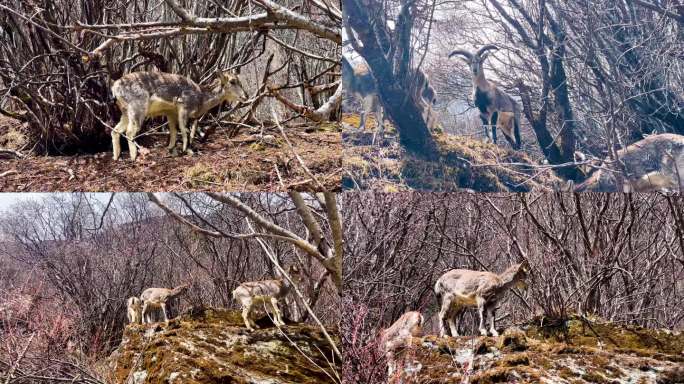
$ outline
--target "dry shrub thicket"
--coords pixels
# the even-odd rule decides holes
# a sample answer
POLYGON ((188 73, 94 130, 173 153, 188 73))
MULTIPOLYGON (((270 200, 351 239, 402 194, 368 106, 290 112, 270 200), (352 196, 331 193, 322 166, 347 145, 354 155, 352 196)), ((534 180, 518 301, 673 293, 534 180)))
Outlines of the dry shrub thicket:
MULTIPOLYGON (((274 104, 282 121, 307 115, 312 120, 324 120, 335 115, 341 96, 338 59, 339 55, 341 11, 339 2, 326 0, 273 2, 269 0, 248 1, 104 0, 5 0, 0 3, 0 113, 22 121, 27 142, 20 150, 41 153, 60 153, 93 152, 108 148, 110 131, 120 116, 109 90, 109 83, 132 71, 155 70, 182 74, 203 85, 209 85, 214 70, 230 68, 240 70, 251 101, 240 104, 235 116, 241 124, 228 125, 234 129, 247 126, 272 125, 271 108, 274 104)), ((223 126, 215 114, 210 124, 223 126)))
MULTIPOLYGON (((284 266, 295 264, 303 271, 305 278, 299 288, 317 316, 324 324, 335 325, 339 317, 339 293, 333 270, 340 261, 332 250, 336 230, 330 228, 326 205, 310 195, 242 194, 234 198, 265 221, 261 223, 217 195, 162 195, 151 197, 178 217, 163 213, 145 194, 116 194, 110 205, 109 195, 55 194, 18 204, 0 222, 2 245, 0 253, 0 370, 25 383, 40 376, 70 380, 81 375, 78 382, 96 381, 99 360, 106 356, 119 344, 125 323, 125 300, 151 286, 172 287, 186 282, 192 285, 188 293, 176 303, 173 314, 199 307, 219 307, 238 308, 230 293, 241 282, 271 278, 278 275, 260 243, 284 266), (316 238, 306 227, 302 218, 306 214, 320 230, 317 249, 327 253, 323 259, 330 268, 300 249, 303 244, 294 245, 282 236, 274 238, 269 224, 300 236, 303 243, 316 238)), ((314 322, 299 301, 289 298, 290 320, 314 322)))
MULTIPOLYGON (((426 332, 436 334, 438 330, 434 316, 439 311, 433 290, 434 283, 441 274, 452 268, 463 268, 501 272, 509 265, 524 259, 529 261, 531 268, 528 290, 510 292, 498 311, 498 327, 521 324, 537 316, 544 316, 550 321, 561 319, 572 313, 598 316, 620 323, 628 323, 655 328, 684 329, 684 201, 681 197, 656 194, 426 194, 399 193, 391 194, 354 193, 345 195, 343 202, 346 239, 345 249, 343 314, 344 378, 349 382, 381 382, 385 374, 385 367, 374 343, 378 330, 389 325, 407 310, 421 310, 427 320, 426 332)), ((476 335, 476 313, 468 310, 461 324, 461 331, 476 335)))

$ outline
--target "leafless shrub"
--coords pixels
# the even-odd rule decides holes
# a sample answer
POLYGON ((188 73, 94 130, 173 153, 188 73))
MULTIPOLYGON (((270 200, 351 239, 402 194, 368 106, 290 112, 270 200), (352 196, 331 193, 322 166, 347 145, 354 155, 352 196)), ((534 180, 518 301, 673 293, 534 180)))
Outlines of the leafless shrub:
MULTIPOLYGON (((339 318, 339 294, 335 284, 338 280, 316 260, 301 253, 290 243, 260 235, 268 222, 294 234, 303 234, 302 242, 312 241, 297 211, 308 207, 312 221, 327 211, 326 204, 306 195, 297 208, 286 195, 241 195, 240 201, 267 221, 252 221, 252 232, 244 214, 237 208, 207 195, 190 194, 161 197, 156 200, 188 222, 182 222, 157 208, 145 194, 92 195, 82 194, 53 194, 18 203, 0 221, 0 238, 3 246, 0 251, 0 298, 0 344, 7 344, 6 351, 0 353, 0 364, 15 365, 30 372, 38 366, 57 377, 65 368, 56 361, 66 362, 85 369, 94 361, 106 356, 119 344, 126 319, 126 298, 140 295, 144 288, 177 286, 181 283, 192 283, 192 287, 178 303, 175 314, 193 307, 225 307, 237 309, 239 305, 231 297, 231 291, 244 281, 278 277, 278 271, 271 256, 281 265, 296 264, 307 278, 298 287, 303 299, 289 299, 288 319, 335 324, 339 318), (211 236, 187 224, 191 222, 227 236, 211 236), (18 357, 16 353, 30 342, 31 360, 18 357), (55 360, 55 365, 40 365, 42 355, 45 362, 55 360), (272 255, 267 257, 257 236, 272 255)), ((321 255, 332 271, 341 268, 332 238, 330 221, 317 220, 321 236, 317 242, 321 255)))
MULTIPOLYGON (((345 371, 359 375, 354 366, 366 367, 377 363, 374 356, 365 352, 374 341, 378 330, 388 326, 407 310, 420 310, 426 318, 425 333, 437 334, 435 315, 439 310, 433 291, 434 282, 446 270, 457 268, 500 272, 515 261, 526 260, 530 263, 527 291, 513 290, 501 304, 497 324, 503 327, 527 322, 538 316, 562 320, 572 313, 596 315, 614 321, 657 328, 680 329, 684 327, 683 318, 684 288, 680 283, 684 275, 683 200, 677 196, 653 194, 448 194, 414 193, 388 194, 357 193, 344 195, 342 205, 344 214, 346 246, 344 265, 345 276, 344 325, 345 371)), ((459 327, 467 334, 476 334, 477 318, 471 310, 463 318, 459 327)))
POLYGON ((35 1, 9 0, 0 4, 0 113, 28 123, 30 140, 37 153, 56 153, 93 152, 107 148, 109 133, 119 116, 109 89, 111 82, 132 71, 155 70, 182 74, 203 85, 208 85, 209 75, 217 69, 240 68, 252 100, 239 106, 246 107, 237 118, 241 123, 259 124, 270 116, 270 106, 262 107, 262 102, 276 96, 283 100, 281 113, 293 109, 295 113, 290 118, 305 116, 320 120, 334 114, 337 104, 326 105, 339 86, 338 53, 341 13, 339 3, 326 0, 316 1, 303 7, 293 3, 277 4, 268 0, 253 2, 238 0, 226 2, 180 1, 171 0, 145 1, 101 0, 75 2, 67 0, 41 0, 35 1))

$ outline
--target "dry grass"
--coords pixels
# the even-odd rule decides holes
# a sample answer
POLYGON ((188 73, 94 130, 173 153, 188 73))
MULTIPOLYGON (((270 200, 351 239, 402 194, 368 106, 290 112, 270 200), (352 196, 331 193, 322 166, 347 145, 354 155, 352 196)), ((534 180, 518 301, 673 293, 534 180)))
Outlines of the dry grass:
POLYGON ((559 189, 562 185, 561 180, 550 171, 539 172, 534 167, 538 165, 524 153, 471 138, 451 135, 435 132, 434 136, 440 150, 439 161, 428 161, 405 152, 399 144, 392 128, 386 130, 388 134, 375 145, 371 145, 372 130, 368 129, 363 132, 358 130, 358 115, 347 114, 342 119, 344 150, 343 166, 346 171, 342 186, 346 189, 369 189, 382 191, 421 190, 448 191, 465 189, 481 192, 513 191, 524 192, 541 189, 559 189))

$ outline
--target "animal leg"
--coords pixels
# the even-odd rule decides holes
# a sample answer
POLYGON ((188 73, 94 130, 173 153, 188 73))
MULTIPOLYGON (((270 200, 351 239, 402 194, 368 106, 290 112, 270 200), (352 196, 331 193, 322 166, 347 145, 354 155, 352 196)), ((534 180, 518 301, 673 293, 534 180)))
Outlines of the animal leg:
POLYGON ((162 302, 161 305, 162 312, 164 320, 164 322, 166 322, 168 323, 167 311, 166 304, 165 302, 162 302))
POLYGON ((252 304, 250 303, 247 305, 243 306, 242 315, 244 321, 247 329, 250 331, 254 331, 254 329, 251 324, 250 321, 249 316, 251 309, 252 304))
POLYGON ((662 191, 667 191, 671 190, 676 191, 678 186, 676 181, 662 173, 662 171, 653 171, 642 176, 638 179, 630 184, 629 182, 624 182, 623 191, 628 193, 631 192, 647 192, 655 190, 662 191))
POLYGON ((177 133, 177 120, 176 116, 172 115, 168 115, 169 137, 169 142, 168 147, 167 145, 168 150, 172 150, 175 146, 177 133))
POLYGON ((366 122, 367 114, 372 108, 374 103, 373 102, 373 97, 370 95, 366 95, 362 100, 362 109, 360 117, 360 123, 359 130, 364 131, 366 126, 366 122))
POLYGON ((516 118, 514 113, 500 113, 498 116, 497 127, 503 132, 506 139, 511 145, 514 149, 518 150, 520 148, 519 127, 515 129, 516 125, 516 118))
POLYGON ((497 144, 497 129, 496 131, 497 126, 497 122, 499 118, 499 114, 495 110, 490 116, 490 120, 489 124, 491 128, 492 132, 492 139, 494 144, 497 144))
POLYGON ((114 128, 111 133, 113 149, 113 160, 118 160, 120 156, 121 149, 120 140, 120 136, 125 133, 128 125, 128 118, 125 112, 123 112, 120 121, 114 128))
POLYGON ((489 118, 484 114, 480 114, 480 117, 484 131, 484 135, 485 135, 487 141, 491 139, 489 125, 489 118))
POLYGON ((270 301, 270 303, 273 309, 274 313, 274 318, 276 326, 284 326, 285 324, 282 319, 281 314, 281 313, 278 306, 277 299, 272 297, 270 301))
MULTIPOLYGON (((445 323, 450 313, 450 306, 451 302, 450 301, 451 297, 445 295, 442 299, 442 303, 439 315, 440 336, 442 337, 447 336, 446 331, 445 323)), ((457 335, 452 332, 452 336, 457 336, 457 335)))
POLYGON ((187 112, 184 107, 179 107, 178 118, 178 123, 182 139, 182 150, 184 154, 188 148, 188 143, 187 120, 187 112))
POLYGON ((397 365, 393 355, 392 356, 388 356, 390 355, 389 353, 387 357, 388 367, 388 378, 392 378, 391 377, 394 373, 396 369, 396 365, 397 365))
POLYGON ((194 140, 194 136, 195 137, 198 125, 198 119, 195 119, 192 125, 190 133, 190 144, 192 144, 194 140))
POLYGON ((425 120, 427 125, 430 130, 434 129, 435 124, 434 120, 435 120, 433 116, 432 105, 431 103, 427 103, 427 107, 426 116, 425 120))
POLYGON ((145 111, 140 111, 143 113, 137 113, 129 110, 129 114, 128 118, 129 122, 126 132, 126 135, 129 147, 129 152, 131 160, 135 161, 137 157, 137 148, 135 143, 135 139, 140 129, 144 119, 145 115, 145 111))
POLYGON ((460 312, 457 310, 455 310, 449 315, 448 320, 449 325, 452 336, 459 336, 458 332, 458 328, 456 324, 455 323, 455 319, 456 315, 460 312))
POLYGON ((143 305, 142 314, 143 319, 143 323, 148 324, 150 323, 149 308, 148 302, 146 300, 143 305))
POLYGON ((490 330, 491 335, 495 337, 499 336, 499 335, 495 328, 495 310, 492 305, 492 307, 491 308, 487 308, 487 315, 489 319, 490 326, 490 330))
POLYGON ((477 302, 478 312, 480 320, 479 327, 479 331, 482 336, 487 336, 487 331, 484 327, 485 319, 485 301, 482 299, 477 298, 477 302))

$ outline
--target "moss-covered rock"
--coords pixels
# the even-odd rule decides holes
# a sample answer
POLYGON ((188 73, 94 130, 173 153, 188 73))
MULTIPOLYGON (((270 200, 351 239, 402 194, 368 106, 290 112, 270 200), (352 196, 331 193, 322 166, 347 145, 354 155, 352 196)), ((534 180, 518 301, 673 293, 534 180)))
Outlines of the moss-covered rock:
POLYGON ((375 145, 372 145, 374 126, 373 120, 369 118, 365 131, 361 131, 357 128, 360 122, 357 114, 344 114, 342 118, 344 150, 343 166, 348 173, 343 179, 343 187, 369 189, 387 191, 387 184, 395 184, 394 190, 411 189, 437 191, 472 190, 480 192, 490 192, 507 191, 526 192, 534 190, 557 190, 566 188, 562 180, 549 171, 541 173, 537 163, 523 152, 468 137, 458 136, 433 131, 433 137, 437 145, 438 153, 435 161, 408 153, 399 145, 397 136, 391 133, 393 129, 391 123, 386 123, 385 139, 377 139, 375 145), (391 166, 387 166, 388 158, 391 162, 391 166))
MULTIPOLYGON (((265 318, 256 322, 261 327, 253 332, 247 332, 239 312, 209 309, 191 312, 171 321, 168 325, 161 323, 149 325, 127 325, 120 347, 107 359, 109 380, 114 383, 182 383, 186 384, 237 383, 258 383, 281 384, 321 383, 334 382, 332 378, 340 373, 339 361, 334 356, 330 345, 319 328, 303 324, 291 324, 278 329, 265 318)), ((340 343, 335 334, 335 342, 340 343)))
POLYGON ((397 356, 399 367, 413 367, 410 371, 397 371, 398 376, 404 375, 405 382, 420 383, 462 383, 466 377, 471 384, 508 383, 531 383, 578 384, 595 383, 626 384, 684 383, 684 371, 681 367, 683 336, 679 333, 619 325, 598 319, 588 319, 574 316, 561 322, 548 321, 542 326, 537 318, 525 326, 507 330, 499 337, 466 336, 441 338, 432 335, 414 339, 412 345, 397 356), (422 368, 416 372, 415 366, 422 368))

